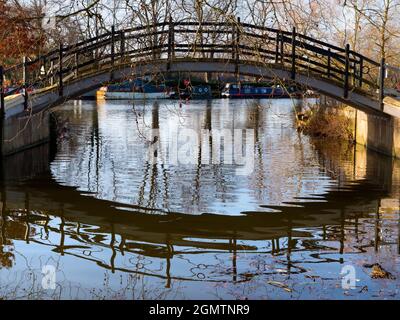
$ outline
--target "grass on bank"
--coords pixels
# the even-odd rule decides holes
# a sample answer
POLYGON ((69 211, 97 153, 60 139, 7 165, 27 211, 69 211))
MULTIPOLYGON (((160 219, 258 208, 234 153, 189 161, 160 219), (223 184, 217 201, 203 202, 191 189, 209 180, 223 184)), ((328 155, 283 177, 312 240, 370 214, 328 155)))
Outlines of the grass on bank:
POLYGON ((297 113, 297 129, 302 132, 310 136, 321 138, 354 142, 354 136, 352 120, 346 115, 342 107, 334 107, 318 104, 310 107, 307 110, 297 113))

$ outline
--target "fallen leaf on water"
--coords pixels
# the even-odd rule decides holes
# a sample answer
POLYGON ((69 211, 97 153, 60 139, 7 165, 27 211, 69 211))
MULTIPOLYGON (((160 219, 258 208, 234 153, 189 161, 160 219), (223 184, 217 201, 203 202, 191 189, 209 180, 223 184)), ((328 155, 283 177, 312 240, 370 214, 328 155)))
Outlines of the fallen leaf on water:
POLYGON ((374 279, 395 279, 395 276, 393 275, 389 272, 384 269, 379 263, 374 263, 376 264, 364 264, 364 267, 371 268, 372 268, 370 276, 374 279))
POLYGON ((283 289, 288 292, 292 292, 293 290, 289 288, 286 284, 276 281, 268 281, 267 283, 276 287, 282 288, 283 289))

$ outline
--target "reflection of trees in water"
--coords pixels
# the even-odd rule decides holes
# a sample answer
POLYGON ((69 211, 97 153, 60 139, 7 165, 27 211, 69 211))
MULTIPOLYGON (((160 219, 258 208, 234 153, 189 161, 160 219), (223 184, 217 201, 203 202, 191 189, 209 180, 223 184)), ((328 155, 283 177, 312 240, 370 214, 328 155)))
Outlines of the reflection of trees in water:
POLYGON ((315 172, 316 178, 312 181, 305 182, 303 178, 305 172, 313 167, 311 161, 313 156, 309 147, 307 139, 303 140, 301 134, 296 131, 294 123, 295 117, 293 106, 294 101, 291 101, 287 104, 275 101, 273 102, 255 101, 246 105, 246 127, 254 129, 255 137, 255 146, 254 150, 255 160, 255 166, 251 181, 252 188, 257 200, 261 203, 281 203, 289 198, 294 198, 299 196, 303 193, 305 189, 313 189, 314 185, 318 185, 318 174, 317 169, 315 172))
POLYGON ((330 176, 334 179, 338 179, 344 182, 348 179, 345 178, 352 178, 353 174, 352 170, 355 168, 354 164, 355 150, 355 146, 349 142, 343 141, 331 141, 324 139, 320 139, 310 138, 310 141, 315 149, 319 162, 329 176, 330 176))
POLYGON ((0 268, 11 268, 15 261, 15 252, 14 240, 25 240, 28 244, 30 238, 34 235, 36 231, 29 223, 29 206, 26 206, 25 209, 16 210, 10 209, 6 207, 7 201, 4 190, 1 193, 2 204, 0 236, 0 268))
POLYGON ((254 103, 249 106, 247 113, 248 124, 246 127, 254 129, 255 137, 255 175, 256 179, 255 190, 258 199, 263 199, 262 191, 265 187, 265 179, 264 166, 263 155, 264 157, 263 143, 260 139, 260 125, 262 114, 262 106, 258 103, 254 103))
POLYGON ((13 247, 12 242, 6 239, 2 233, 1 237, 0 248, 0 269, 4 267, 4 268, 8 268, 12 267, 15 257, 13 252, 13 247))
POLYGON ((230 210, 239 200, 238 189, 243 188, 248 189, 247 196, 254 200, 253 207, 258 203, 278 203, 312 192, 317 188, 321 189, 321 178, 325 175, 333 178, 337 177, 336 169, 341 170, 341 181, 345 181, 342 167, 346 167, 350 155, 339 157, 333 143, 320 143, 320 146, 297 133, 293 125, 294 117, 292 103, 287 104, 279 101, 274 105, 269 105, 262 101, 247 102, 244 106, 230 101, 226 108, 220 108, 215 101, 203 101, 180 105, 169 103, 135 103, 134 108, 124 108, 123 104, 113 104, 86 109, 77 115, 70 116, 68 111, 59 111, 70 118, 69 122, 74 129, 70 136, 74 137, 62 145, 58 160, 52 164, 52 170, 59 179, 69 185, 77 185, 85 191, 96 192, 97 197, 125 203, 134 203, 145 208, 199 213, 217 210, 230 210), (254 129, 255 139, 254 151, 255 167, 254 173, 248 177, 236 176, 234 166, 219 164, 204 165, 205 156, 211 158, 216 147, 216 137, 211 134, 203 135, 201 131, 221 128, 240 129, 254 129), (168 144, 168 130, 171 126, 179 128, 188 128, 196 130, 199 141, 196 151, 196 163, 189 165, 172 165, 162 161, 146 162, 145 154, 151 146, 156 145, 156 158, 163 156, 162 152, 168 144), (157 132, 152 139, 143 139, 146 131, 152 129, 157 132), (316 159, 326 169, 323 174, 316 164, 316 159), (328 154, 322 155, 330 146, 332 150, 328 154), (312 179, 303 177, 312 174, 312 179))
MULTIPOLYGON (((162 208, 168 210, 169 206, 169 197, 172 192, 177 199, 181 195, 182 209, 188 212, 197 211, 207 208, 207 204, 211 199, 213 193, 211 192, 205 194, 202 190, 202 181, 214 181, 215 189, 221 197, 225 196, 227 190, 225 181, 226 179, 221 165, 204 165, 203 160, 207 157, 209 161, 212 157, 213 143, 211 134, 204 135, 203 129, 210 131, 212 128, 212 110, 211 101, 207 101, 205 109, 193 111, 188 110, 178 113, 170 108, 161 108, 164 113, 163 120, 168 119, 169 115, 173 116, 177 115, 179 124, 185 127, 196 130, 198 141, 196 162, 193 167, 188 168, 184 166, 172 166, 162 161, 157 161, 153 165, 147 162, 144 167, 143 178, 138 193, 139 194, 138 201, 139 205, 148 206, 152 208, 157 207, 157 204, 162 204, 162 208), (149 202, 143 202, 147 186, 149 202), (172 175, 182 179, 171 184, 172 175), (161 202, 155 199, 159 196, 163 197, 161 202), (207 143, 206 150, 202 150, 207 143)), ((168 143, 165 130, 160 129, 160 106, 156 103, 152 106, 151 117, 151 129, 156 130, 158 136, 149 139, 150 143, 158 143, 154 153, 156 159, 163 149, 162 143, 168 143)), ((147 115, 144 109, 139 115, 144 118, 147 115)), ((144 120, 135 120, 136 123, 145 123, 144 120)), ((191 108, 187 104, 179 108, 191 108)), ((227 198, 222 201, 230 201, 227 198)), ((140 132, 144 129, 138 129, 140 132)))

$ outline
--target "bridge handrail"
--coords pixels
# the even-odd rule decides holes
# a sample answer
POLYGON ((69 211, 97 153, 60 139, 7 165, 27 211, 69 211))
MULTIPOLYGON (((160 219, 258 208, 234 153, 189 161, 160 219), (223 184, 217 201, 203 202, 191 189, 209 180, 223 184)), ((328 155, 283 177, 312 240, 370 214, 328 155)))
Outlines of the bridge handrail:
MULTIPOLYGON (((229 59, 236 63, 236 73, 241 59, 248 60, 261 59, 263 63, 279 66, 290 70, 292 81, 296 79, 296 72, 311 72, 320 77, 331 79, 344 88, 343 95, 346 99, 350 90, 365 90, 374 94, 378 88, 383 93, 382 81, 378 82, 384 75, 385 63, 377 62, 353 50, 348 45, 344 48, 298 33, 295 28, 291 31, 277 29, 246 23, 241 23, 239 19, 225 22, 211 21, 170 21, 118 30, 113 27, 100 35, 68 45, 62 45, 42 55, 2 70, 4 74, 20 79, 22 83, 14 90, 49 82, 53 85, 57 77, 61 95, 64 76, 71 78, 71 72, 77 75, 81 70, 91 66, 96 69, 99 65, 114 66, 117 58, 119 63, 124 63, 147 56, 160 59, 165 53, 168 61, 178 58, 177 53, 189 55, 194 58, 208 54, 210 59, 229 59), (186 37, 191 33, 195 33, 196 37, 186 37), (44 75, 37 69, 44 67, 44 75), (211 43, 208 35, 214 35, 211 43), (257 39, 254 43, 248 39, 257 39), (223 39, 217 35, 224 35, 223 39)), ((1 89, 3 96, 10 94, 14 91, 6 93, 1 89)))
MULTIPOLYGON (((112 31, 108 31, 100 35, 86 39, 64 47, 65 52, 78 47, 86 45, 92 42, 97 42, 102 39, 112 35, 112 31)), ((182 21, 180 22, 173 22, 173 26, 230 26, 235 25, 234 23, 218 22, 207 22, 182 21)), ((290 38, 292 34, 292 32, 280 29, 278 29, 246 23, 239 23, 242 28, 246 27, 284 35, 290 38)), ((344 53, 345 49, 311 37, 300 33, 296 33, 296 36, 302 39, 313 42, 322 46, 336 50, 336 51, 344 53)), ((129 33, 139 31, 153 29, 162 26, 169 26, 168 22, 160 22, 162 23, 151 24, 144 26, 139 26, 116 31, 116 33, 129 33)), ((58 53, 59 49, 54 49, 28 62, 29 65, 39 61, 41 59, 50 57, 58 53)), ((350 53, 378 66, 379 66, 379 63, 361 54, 351 50, 350 53)), ((20 63, 4 69, 4 73, 10 71, 16 68, 20 68, 24 64, 20 63)), ((221 33, 221 30, 212 30, 216 33, 221 33)), ((259 36, 261 35, 254 34, 254 36, 259 36)), ((245 33, 246 35, 250 35, 250 33, 245 33)), ((183 33, 188 31, 182 30, 183 33)))

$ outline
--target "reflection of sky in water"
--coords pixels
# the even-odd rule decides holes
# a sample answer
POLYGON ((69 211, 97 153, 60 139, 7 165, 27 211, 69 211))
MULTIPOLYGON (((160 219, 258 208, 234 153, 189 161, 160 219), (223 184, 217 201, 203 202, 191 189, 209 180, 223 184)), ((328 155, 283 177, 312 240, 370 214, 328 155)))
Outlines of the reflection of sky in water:
MULTIPOLYGON (((237 214, 243 211, 260 210, 260 204, 280 204, 285 201, 290 201, 294 198, 322 192, 332 181, 321 169, 312 146, 303 142, 309 138, 297 133, 294 124, 293 102, 286 100, 261 101, 258 105, 253 101, 227 100, 213 100, 212 102, 202 101, 193 101, 180 107, 176 101, 160 101, 158 109, 149 100, 145 103, 135 102, 135 107, 128 103, 112 102, 101 103, 96 107, 95 102, 83 102, 79 105, 71 103, 56 112, 63 120, 67 120, 70 138, 62 143, 56 157, 51 166, 52 173, 58 182, 64 185, 77 186, 82 191, 94 192, 96 197, 118 202, 171 211, 190 213, 212 212, 230 214, 237 214), (254 171, 249 175, 241 175, 237 170, 244 166, 233 164, 202 164, 198 162, 186 164, 176 163, 159 163, 154 166, 147 163, 145 157, 147 150, 152 146, 147 138, 151 128, 158 128, 162 147, 168 146, 168 138, 171 132, 189 129, 198 133, 202 143, 202 155, 206 154, 207 139, 200 135, 204 129, 252 129, 256 140, 252 149, 254 153, 254 171)), ((193 155, 198 157, 199 151, 197 147, 193 155)), ((178 148, 183 144, 180 140, 178 148)))

